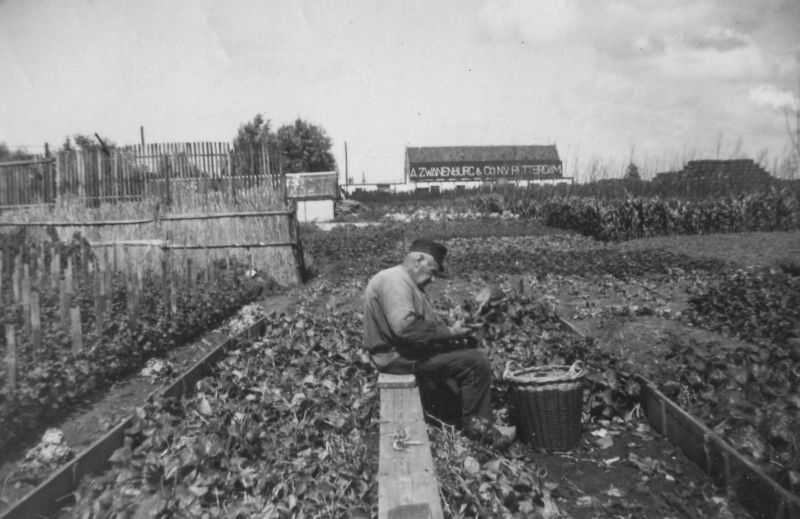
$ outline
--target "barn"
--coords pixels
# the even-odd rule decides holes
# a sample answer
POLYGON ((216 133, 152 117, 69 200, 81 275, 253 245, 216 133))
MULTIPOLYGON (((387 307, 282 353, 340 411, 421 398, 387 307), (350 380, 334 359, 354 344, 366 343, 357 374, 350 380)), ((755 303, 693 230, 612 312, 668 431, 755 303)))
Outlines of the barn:
POLYGON ((510 146, 451 146, 429 147, 407 147, 405 157, 405 181, 418 191, 429 191, 433 192, 454 189, 467 189, 479 187, 488 184, 509 184, 521 187, 540 184, 572 183, 572 178, 563 176, 563 165, 555 145, 536 145, 510 146))

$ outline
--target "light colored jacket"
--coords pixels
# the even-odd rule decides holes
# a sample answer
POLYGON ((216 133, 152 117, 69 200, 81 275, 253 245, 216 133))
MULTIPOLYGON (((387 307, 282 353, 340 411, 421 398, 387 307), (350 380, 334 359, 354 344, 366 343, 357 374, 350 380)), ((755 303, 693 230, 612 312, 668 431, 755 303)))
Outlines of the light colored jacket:
POLYGON ((439 320, 424 291, 416 285, 402 264, 380 271, 369 282, 364 293, 364 346, 370 354, 371 359, 378 369, 385 367, 400 355, 406 356, 410 351, 421 352, 427 346, 435 348, 432 342, 455 337, 452 330, 439 320))

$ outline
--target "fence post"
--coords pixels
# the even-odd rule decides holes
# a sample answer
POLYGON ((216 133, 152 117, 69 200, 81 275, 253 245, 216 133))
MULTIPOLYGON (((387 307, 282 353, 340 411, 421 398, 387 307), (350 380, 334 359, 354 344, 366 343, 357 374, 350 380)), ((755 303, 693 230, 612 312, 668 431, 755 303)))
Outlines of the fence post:
POLYGON ((304 281, 306 274, 303 251, 299 233, 299 226, 297 225, 296 212, 296 205, 288 215, 288 224, 290 240, 293 243, 292 248, 295 260, 296 274, 296 281, 301 284, 304 281))
POLYGON ((62 181, 61 177, 62 171, 62 152, 57 152, 55 155, 55 167, 55 192, 54 201, 57 206, 60 202, 62 191, 62 181))
POLYGON ((29 333, 31 329, 30 315, 31 307, 31 290, 30 267, 26 262, 23 266, 22 294, 23 322, 24 327, 22 332, 29 333))
POLYGON ((186 257, 186 277, 188 290, 190 295, 194 292, 194 283, 193 263, 191 257, 186 257))
POLYGON ((61 267, 60 252, 57 252, 57 249, 54 245, 51 250, 51 266, 50 270, 51 274, 51 287, 55 290, 57 289, 60 283, 61 271, 61 267))
POLYGON ((12 279, 12 289, 13 299, 15 303, 19 302, 21 298, 21 255, 17 255, 14 260, 12 279))
POLYGON ((75 306, 70 309, 71 331, 71 335, 73 347, 73 351, 77 353, 83 350, 83 342, 81 318, 80 306, 75 306))
POLYGON ((64 277, 65 282, 67 291, 71 294, 73 293, 73 265, 72 256, 68 254, 67 258, 67 262, 64 277))
POLYGON ((7 372, 6 391, 9 397, 13 396, 16 386, 17 363, 16 350, 15 329, 13 324, 5 324, 6 351, 6 362, 7 372))
POLYGON ((69 313, 70 303, 68 281, 66 279, 60 280, 59 287, 60 285, 59 296, 59 312, 64 330, 69 330, 69 313))
POLYGON ((36 274, 35 283, 34 283, 38 290, 43 290, 46 285, 47 281, 44 266, 44 248, 42 247, 37 255, 36 262, 36 274))
POLYGON ((170 248, 162 248, 162 267, 161 269, 162 297, 164 311, 168 311, 170 307, 170 292, 171 286, 169 272, 169 260, 170 248))
POLYGON ((104 277, 105 273, 103 268, 99 264, 95 271, 94 282, 95 310, 95 329, 99 337, 102 334, 104 327, 104 277))
POLYGON ((41 350, 42 342, 40 303, 40 298, 38 290, 31 293, 31 318, 32 348, 33 348, 31 357, 35 360, 38 356, 38 352, 41 350))
POLYGON ((227 164, 230 182, 229 193, 232 202, 235 198, 234 175, 235 164, 234 166, 235 150, 230 150, 228 157, 228 164, 227 164))

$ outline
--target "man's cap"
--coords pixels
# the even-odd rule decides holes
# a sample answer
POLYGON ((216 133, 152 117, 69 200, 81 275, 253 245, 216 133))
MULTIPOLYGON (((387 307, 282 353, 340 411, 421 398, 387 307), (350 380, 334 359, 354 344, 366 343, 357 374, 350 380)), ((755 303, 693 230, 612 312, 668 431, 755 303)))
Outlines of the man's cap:
POLYGON ((443 263, 447 250, 445 246, 437 242, 426 239, 415 239, 412 243, 408 252, 422 252, 431 255, 438 264, 440 273, 444 272, 444 265, 443 263))

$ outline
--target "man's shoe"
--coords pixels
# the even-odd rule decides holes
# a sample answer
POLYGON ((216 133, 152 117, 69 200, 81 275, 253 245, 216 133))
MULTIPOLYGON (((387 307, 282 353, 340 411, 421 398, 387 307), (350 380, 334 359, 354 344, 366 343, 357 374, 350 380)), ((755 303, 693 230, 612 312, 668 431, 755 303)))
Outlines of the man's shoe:
POLYGON ((480 442, 501 451, 507 449, 513 442, 513 435, 508 435, 504 434, 488 422, 475 417, 472 417, 465 422, 463 429, 464 433, 467 437, 480 442))

